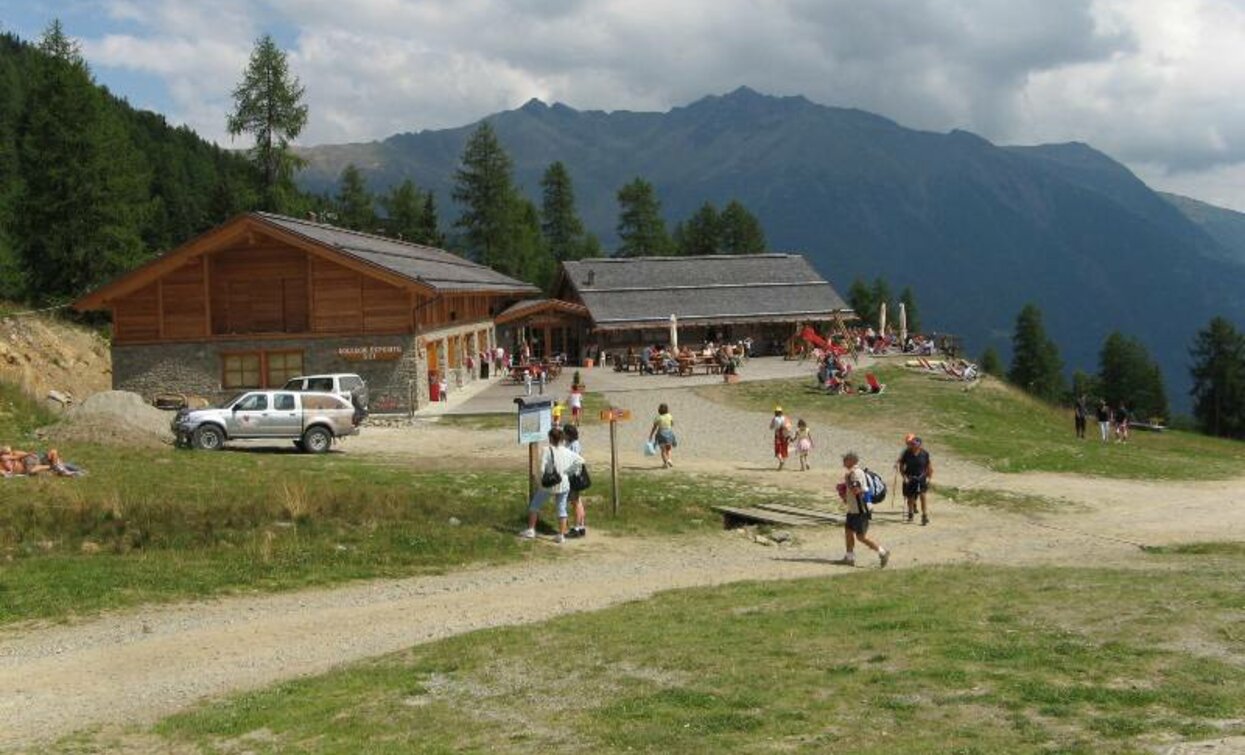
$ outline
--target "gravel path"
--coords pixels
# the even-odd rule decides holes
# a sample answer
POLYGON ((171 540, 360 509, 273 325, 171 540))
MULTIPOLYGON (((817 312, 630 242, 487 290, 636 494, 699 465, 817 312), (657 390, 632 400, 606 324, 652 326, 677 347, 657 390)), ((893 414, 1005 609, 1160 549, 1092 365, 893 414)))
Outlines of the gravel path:
MULTIPOLYGON (((670 589, 740 581, 837 576, 851 571, 827 562, 841 553, 841 533, 829 528, 804 528, 790 545, 765 547, 735 532, 682 539, 589 538, 559 547, 543 540, 531 544, 533 558, 506 566, 471 569, 443 576, 372 582, 286 594, 151 607, 65 626, 0 629, 0 748, 36 751, 39 743, 85 727, 149 723, 203 699, 328 670, 350 662, 482 628, 537 621, 572 612, 598 609, 670 589), (568 560, 573 560, 576 581, 569 580, 568 560)), ((884 503, 876 533, 896 553, 890 565, 901 569, 942 562, 1131 564, 1144 557, 1135 544, 1245 538, 1245 486, 1241 482, 1176 484, 1096 480, 1060 475, 998 475, 933 450, 943 483, 1038 492, 1080 504, 1072 511, 1029 518, 935 501, 933 527, 898 525, 893 509, 884 503)), ((657 402, 669 402, 682 439, 675 458, 680 471, 742 478, 759 486, 787 488, 813 502, 824 499, 840 452, 852 446, 875 468, 888 470, 899 444, 842 428, 814 428, 819 443, 813 472, 773 471, 766 414, 724 407, 684 390, 611 392, 611 401, 634 409, 636 420, 620 425, 623 470, 657 465, 640 451, 657 402)), ((346 453, 383 453, 412 466, 434 466, 473 453, 487 466, 524 470, 526 456, 509 431, 475 431, 423 422, 412 428, 378 428, 348 442, 346 453)), ((590 461, 604 471, 608 457, 608 428, 590 425, 583 434, 590 461)), ((873 556, 861 553, 861 565, 875 568, 873 556)))

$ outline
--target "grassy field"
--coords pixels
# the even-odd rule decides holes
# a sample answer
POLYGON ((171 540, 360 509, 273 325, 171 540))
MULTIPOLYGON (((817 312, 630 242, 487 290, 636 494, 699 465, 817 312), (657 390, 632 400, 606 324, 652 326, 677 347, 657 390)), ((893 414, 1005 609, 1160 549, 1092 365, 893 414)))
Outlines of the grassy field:
POLYGON ((210 752, 624 752, 1085 753, 1139 752, 1175 741, 1245 733, 1245 594, 1238 589, 1245 558, 1242 544, 1202 544, 1153 552, 1137 570, 948 567, 892 572, 862 571, 837 578, 674 592, 601 612, 569 616, 538 625, 490 630, 443 641, 314 678, 230 698, 166 720, 145 736, 156 746, 188 746, 210 752))
MULTIPOLYGON (((128 605, 251 590, 281 590, 354 579, 412 575, 530 556, 557 557, 558 548, 518 541, 514 534, 525 525, 526 478, 521 468, 463 473, 410 471, 403 466, 354 458, 346 454, 308 456, 290 452, 234 451, 211 453, 172 450, 158 451, 78 446, 71 457, 91 471, 87 478, 40 478, 0 480, 0 624, 30 618, 58 618, 128 605)), ((590 525, 599 530, 637 535, 674 534, 720 528, 720 519, 708 505, 758 500, 756 490, 659 471, 625 473, 622 513, 616 518, 609 514, 610 489, 607 468, 594 468, 590 525)), ((544 521, 553 524, 551 506, 544 521)))
POLYGON ((818 427, 850 426, 895 439, 896 456, 902 448, 902 436, 911 431, 922 436, 936 461, 939 447, 945 447, 1000 472, 1062 472, 1122 478, 1165 479, 1225 479, 1239 477, 1245 467, 1245 444, 1186 432, 1134 432, 1128 444, 1104 444, 1097 440, 1097 426, 1091 422, 1089 441, 1078 441, 1074 436, 1071 410, 1055 409, 991 378, 968 391, 963 383, 936 379, 901 367, 884 365, 874 370, 888 389, 877 396, 833 396, 822 393, 810 379, 749 383, 701 388, 701 396, 758 411, 767 411, 780 403, 791 417, 808 419, 815 433, 818 427))

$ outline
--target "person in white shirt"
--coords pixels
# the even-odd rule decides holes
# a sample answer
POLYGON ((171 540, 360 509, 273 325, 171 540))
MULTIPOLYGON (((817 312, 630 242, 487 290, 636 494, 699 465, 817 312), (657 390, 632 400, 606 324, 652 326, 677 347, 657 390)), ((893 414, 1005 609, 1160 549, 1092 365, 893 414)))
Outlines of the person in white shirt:
POLYGON ((542 476, 551 469, 558 473, 560 479, 557 483, 547 487, 543 486, 533 497, 528 508, 528 528, 519 533, 521 538, 532 539, 536 537, 535 529, 541 509, 549 498, 554 498, 558 523, 558 532, 555 536, 555 542, 560 543, 564 541, 568 524, 568 501, 570 490, 569 477, 577 472, 585 461, 580 455, 563 446, 564 435, 561 428, 555 427, 548 432, 549 445, 542 452, 539 472, 542 476))

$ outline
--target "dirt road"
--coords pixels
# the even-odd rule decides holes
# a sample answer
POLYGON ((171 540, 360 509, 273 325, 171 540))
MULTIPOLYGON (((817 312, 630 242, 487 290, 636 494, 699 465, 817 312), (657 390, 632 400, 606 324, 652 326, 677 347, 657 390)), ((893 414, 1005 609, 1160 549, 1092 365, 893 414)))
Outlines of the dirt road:
MULTIPOLYGON (((838 576, 851 571, 827 562, 841 553, 841 533, 828 529, 799 529, 791 545, 763 546, 740 534, 724 532, 692 539, 615 539, 598 535, 561 546, 561 557, 426 578, 372 582, 296 593, 147 608, 67 626, 13 628, 0 633, 0 747, 19 750, 88 726, 150 722, 208 697, 264 686, 421 643, 487 627, 536 621, 571 612, 597 609, 671 589, 739 581, 838 576), (566 559, 574 559, 578 581, 568 581, 566 559)), ((1245 483, 1161 483, 1097 480, 1055 475, 998 475, 966 462, 942 457, 938 475, 943 484, 1036 492, 1076 504, 1035 518, 937 502, 932 527, 901 525, 883 505, 877 534, 895 552, 890 568, 911 568, 930 563, 975 562, 1006 564, 1132 564, 1145 558, 1136 544, 1245 538, 1245 483)), ((767 417, 711 404, 687 392, 670 397, 685 439, 676 460, 682 471, 734 476, 815 496, 824 494, 835 452, 850 445, 866 456, 890 459, 896 443, 831 429, 813 472, 771 472, 763 428, 767 417)), ((480 454, 496 464, 519 458, 510 433, 472 431, 429 424, 414 428, 372 431, 351 443, 351 451, 381 451, 409 461, 422 456, 461 458, 459 452, 480 454)), ((638 451, 645 428, 637 422, 627 429, 623 465, 652 465, 638 451)), ((606 455, 603 427, 584 434, 590 459, 606 455)), ((530 544, 535 554, 559 547, 544 541, 530 544)), ((862 553, 861 566, 876 569, 876 559, 862 553)))

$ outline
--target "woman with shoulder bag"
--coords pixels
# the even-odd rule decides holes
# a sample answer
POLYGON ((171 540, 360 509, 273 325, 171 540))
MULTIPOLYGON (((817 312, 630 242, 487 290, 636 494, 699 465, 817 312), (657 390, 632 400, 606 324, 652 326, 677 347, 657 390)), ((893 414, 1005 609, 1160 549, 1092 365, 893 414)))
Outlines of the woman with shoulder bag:
POLYGON ((541 487, 533 497, 528 508, 528 528, 521 532, 520 537, 533 540, 536 536, 535 528, 538 521, 541 508, 550 497, 554 497, 559 530, 555 536, 555 542, 560 543, 564 542, 568 521, 568 499, 570 491, 569 477, 577 472, 584 462, 581 456, 562 445, 564 437, 562 429, 555 427, 548 432, 549 445, 542 452, 541 487))

